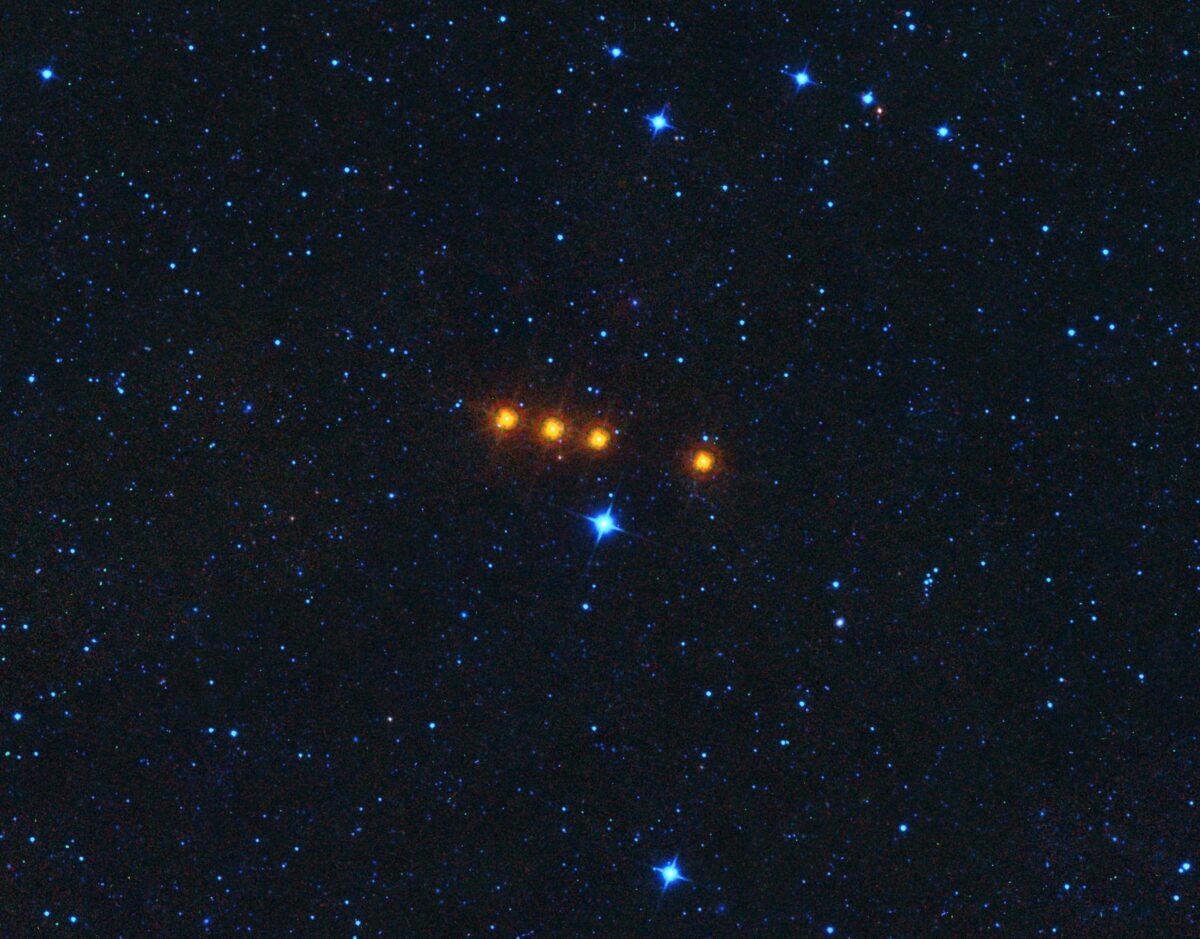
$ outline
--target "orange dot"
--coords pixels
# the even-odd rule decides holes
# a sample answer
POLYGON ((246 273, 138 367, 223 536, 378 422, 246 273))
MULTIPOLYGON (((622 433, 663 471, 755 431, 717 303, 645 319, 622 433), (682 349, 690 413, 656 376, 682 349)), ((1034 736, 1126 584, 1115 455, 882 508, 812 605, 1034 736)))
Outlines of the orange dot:
POLYGON ((587 434, 586 441, 588 448, 594 451, 601 451, 607 448, 611 440, 611 434, 606 428, 597 426, 592 428, 587 434))
POLYGON ((494 416, 494 423, 497 428, 504 431, 512 430, 518 425, 520 418, 517 410, 508 406, 502 406, 495 411, 494 416))
POLYGON ((715 466, 715 456, 712 451, 705 449, 699 449, 693 452, 691 460, 691 465, 694 471, 701 474, 706 474, 712 471, 715 466))
POLYGON ((541 424, 540 432, 543 439, 548 442, 557 442, 561 440, 565 432, 565 425, 563 421, 556 417, 548 417, 541 424))

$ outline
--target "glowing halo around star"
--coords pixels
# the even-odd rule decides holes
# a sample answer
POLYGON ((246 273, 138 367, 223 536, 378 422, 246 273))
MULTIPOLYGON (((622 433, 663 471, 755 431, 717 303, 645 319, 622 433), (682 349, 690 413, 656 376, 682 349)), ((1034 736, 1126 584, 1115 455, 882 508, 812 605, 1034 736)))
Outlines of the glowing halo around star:
POLYGON ((501 431, 510 431, 515 429, 518 425, 520 421, 520 416, 517 409, 508 405, 501 405, 493 411, 492 419, 494 427, 501 431))
POLYGON ((705 447, 701 447, 693 450, 689 458, 689 466, 693 473, 699 476, 708 476, 715 470, 717 462, 716 454, 713 450, 705 447))
POLYGON ((560 418, 556 416, 548 416, 542 420, 539 430, 539 435, 544 442, 553 444, 561 442, 564 437, 566 430, 565 422, 560 418))
POLYGON ((605 451, 609 446, 611 442, 612 436, 611 432, 605 427, 597 425, 590 428, 587 432, 585 438, 585 444, 588 449, 594 452, 599 453, 605 451))

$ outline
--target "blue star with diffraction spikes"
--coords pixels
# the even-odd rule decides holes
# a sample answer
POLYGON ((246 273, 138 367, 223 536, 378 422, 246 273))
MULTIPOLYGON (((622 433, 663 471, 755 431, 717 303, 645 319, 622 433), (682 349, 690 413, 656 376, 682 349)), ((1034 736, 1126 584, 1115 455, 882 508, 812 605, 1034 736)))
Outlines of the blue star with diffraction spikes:
POLYGON ((662 866, 653 868, 653 870, 659 874, 662 880, 662 888, 664 892, 673 884, 680 881, 687 882, 687 878, 683 876, 678 866, 676 857, 662 866))

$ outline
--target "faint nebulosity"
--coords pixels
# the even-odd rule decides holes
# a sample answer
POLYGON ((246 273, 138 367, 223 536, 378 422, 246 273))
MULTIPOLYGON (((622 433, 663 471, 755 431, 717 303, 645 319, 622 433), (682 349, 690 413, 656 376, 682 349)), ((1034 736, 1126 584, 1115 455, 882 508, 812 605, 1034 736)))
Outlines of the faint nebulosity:
POLYGON ((9 6, 2 25, 3 488, 0 611, 0 936, 146 937, 734 937, 1190 936, 1200 929, 1198 575, 1197 13, 1186 4, 1140 12, 1097 5, 666 4, 649 14, 589 3, 337 3, 9 6))

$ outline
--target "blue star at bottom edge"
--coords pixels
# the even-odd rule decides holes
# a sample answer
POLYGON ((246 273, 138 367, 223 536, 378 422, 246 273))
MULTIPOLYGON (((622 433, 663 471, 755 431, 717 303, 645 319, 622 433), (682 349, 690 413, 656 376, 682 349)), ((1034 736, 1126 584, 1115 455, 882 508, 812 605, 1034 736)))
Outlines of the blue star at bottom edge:
POLYGON ((662 880, 662 888, 665 892, 672 884, 680 881, 687 882, 688 879, 680 872, 677 862, 678 858, 676 857, 660 867, 654 867, 653 870, 659 874, 662 880))

